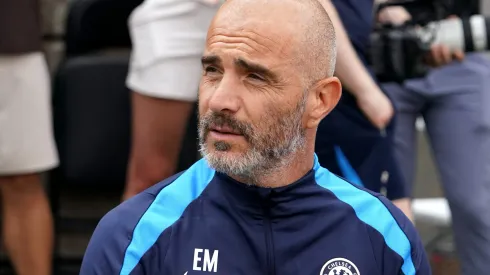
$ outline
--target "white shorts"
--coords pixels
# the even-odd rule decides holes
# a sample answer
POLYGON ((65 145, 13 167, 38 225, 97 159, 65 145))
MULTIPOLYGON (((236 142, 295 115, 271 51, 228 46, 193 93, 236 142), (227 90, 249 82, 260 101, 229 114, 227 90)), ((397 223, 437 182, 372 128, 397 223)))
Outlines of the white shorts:
POLYGON ((129 72, 126 85, 132 90, 141 94, 153 97, 185 101, 196 101, 198 88, 202 69, 200 59, 204 50, 206 35, 211 21, 221 4, 219 0, 147 0, 134 10, 129 21, 131 38, 133 45, 129 72))
POLYGON ((53 135, 51 108, 50 78, 44 55, 40 53, 6 56, 0 54, 0 175, 13 175, 42 172, 58 166, 58 157, 53 135))

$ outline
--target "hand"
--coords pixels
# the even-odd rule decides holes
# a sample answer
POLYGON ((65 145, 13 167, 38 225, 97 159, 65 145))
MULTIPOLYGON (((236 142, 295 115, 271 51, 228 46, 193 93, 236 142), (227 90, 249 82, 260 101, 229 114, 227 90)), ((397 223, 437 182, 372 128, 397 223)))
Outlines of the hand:
MULTIPOLYGON (((435 67, 446 65, 454 60, 462 61, 465 57, 464 51, 458 50, 452 50, 448 47, 444 45, 439 44, 431 45, 431 52, 426 56, 425 60, 428 65, 435 67)), ((448 19, 456 18, 458 17, 453 15, 448 17, 448 19)))
POLYGON ((394 109, 392 104, 388 97, 379 89, 372 91, 374 92, 366 93, 356 99, 359 107, 371 122, 374 126, 381 130, 384 129, 391 120, 394 114, 394 109))
POLYGON ((460 50, 455 50, 451 51, 448 46, 442 45, 432 45, 430 53, 426 56, 425 60, 427 64, 433 67, 437 67, 446 65, 450 63, 454 60, 463 61, 465 56, 464 52, 460 50))
POLYGON ((378 21, 382 23, 390 23, 394 25, 401 25, 412 18, 410 14, 404 7, 400 6, 390 6, 381 10, 378 14, 378 21))

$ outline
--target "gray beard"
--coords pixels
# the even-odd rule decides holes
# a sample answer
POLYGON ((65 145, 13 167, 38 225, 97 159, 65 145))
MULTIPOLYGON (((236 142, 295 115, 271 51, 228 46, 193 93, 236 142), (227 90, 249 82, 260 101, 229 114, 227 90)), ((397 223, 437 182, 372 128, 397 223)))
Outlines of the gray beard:
POLYGON ((244 131, 246 131, 250 148, 245 152, 240 155, 234 154, 228 154, 225 152, 231 150, 233 145, 222 141, 218 141, 208 145, 214 149, 209 150, 206 142, 207 128, 209 122, 206 117, 199 120, 199 139, 200 153, 212 168, 219 172, 246 180, 248 184, 256 184, 262 178, 273 172, 290 165, 296 153, 304 150, 306 143, 306 135, 301 122, 306 106, 307 92, 306 90, 300 101, 296 107, 288 113, 273 113, 265 115, 272 118, 276 117, 275 121, 268 125, 262 125, 257 128, 264 132, 259 132, 251 127, 245 127, 244 131))
POLYGON ((213 144, 215 152, 209 152, 206 143, 200 142, 200 152, 203 157, 208 162, 209 166, 219 172, 247 180, 247 184, 256 185, 260 178, 266 176, 271 173, 284 167, 288 167, 293 159, 294 153, 303 149, 306 142, 305 136, 298 133, 281 146, 269 149, 267 153, 261 152, 254 148, 250 149, 246 152, 239 156, 226 155, 226 151, 230 149, 231 145, 218 141, 213 144))

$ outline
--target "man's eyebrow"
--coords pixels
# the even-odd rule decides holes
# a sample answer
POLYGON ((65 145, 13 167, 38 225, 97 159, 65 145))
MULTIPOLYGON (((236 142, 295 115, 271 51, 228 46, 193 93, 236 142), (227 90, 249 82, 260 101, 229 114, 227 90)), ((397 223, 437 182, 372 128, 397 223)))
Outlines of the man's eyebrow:
POLYGON ((277 74, 276 74, 266 67, 262 65, 247 61, 241 58, 239 58, 235 60, 235 65, 249 72, 256 73, 257 73, 263 76, 273 82, 277 82, 278 78, 277 74))
POLYGON ((215 55, 205 55, 201 57, 201 62, 203 66, 206 65, 216 64, 217 65, 221 64, 221 62, 222 62, 220 57, 215 55))

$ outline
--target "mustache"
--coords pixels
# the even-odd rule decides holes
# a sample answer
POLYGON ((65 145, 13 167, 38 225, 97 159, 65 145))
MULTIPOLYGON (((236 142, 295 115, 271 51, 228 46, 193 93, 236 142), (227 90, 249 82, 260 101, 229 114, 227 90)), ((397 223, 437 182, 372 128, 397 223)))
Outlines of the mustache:
POLYGON ((230 115, 224 113, 220 113, 212 112, 207 115, 200 117, 199 124, 200 128, 204 131, 204 136, 207 136, 212 127, 221 127, 225 126, 230 128, 238 133, 244 137, 247 141, 251 141, 253 131, 253 127, 249 124, 240 121, 236 119, 230 115))

